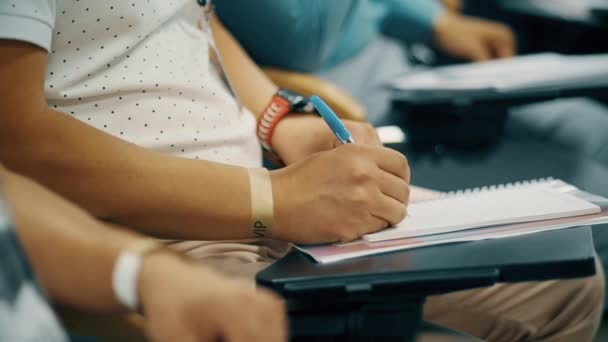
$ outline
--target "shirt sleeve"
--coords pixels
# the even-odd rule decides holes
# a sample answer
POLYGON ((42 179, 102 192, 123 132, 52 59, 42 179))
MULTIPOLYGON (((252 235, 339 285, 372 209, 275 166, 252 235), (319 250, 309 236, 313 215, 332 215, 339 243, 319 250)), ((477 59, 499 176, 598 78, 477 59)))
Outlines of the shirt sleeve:
POLYGON ((307 72, 315 71, 325 65, 334 52, 336 43, 340 37, 342 27, 352 8, 351 1, 305 0, 215 0, 216 13, 226 27, 238 40, 256 62, 262 65, 271 66, 307 72))
POLYGON ((56 0, 2 0, 0 3, 0 39, 18 40, 31 43, 41 47, 49 51, 51 46, 53 29, 56 15, 56 0))
POLYGON ((428 43, 432 41, 434 22, 445 10, 438 0, 382 0, 388 8, 388 15, 383 24, 382 29, 384 33, 407 41, 428 43))

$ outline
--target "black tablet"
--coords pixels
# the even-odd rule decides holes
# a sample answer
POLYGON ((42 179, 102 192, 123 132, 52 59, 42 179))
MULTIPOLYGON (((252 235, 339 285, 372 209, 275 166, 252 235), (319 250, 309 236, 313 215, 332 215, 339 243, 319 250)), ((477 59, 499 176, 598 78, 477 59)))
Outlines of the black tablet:
POLYGON ((286 298, 303 299, 314 296, 315 300, 327 299, 351 298, 355 295, 427 295, 489 285, 499 282, 535 281, 589 276, 595 274, 594 249, 590 227, 578 227, 508 238, 428 247, 373 256, 327 264, 318 264, 299 252, 295 251, 257 274, 257 284, 271 289, 286 298))

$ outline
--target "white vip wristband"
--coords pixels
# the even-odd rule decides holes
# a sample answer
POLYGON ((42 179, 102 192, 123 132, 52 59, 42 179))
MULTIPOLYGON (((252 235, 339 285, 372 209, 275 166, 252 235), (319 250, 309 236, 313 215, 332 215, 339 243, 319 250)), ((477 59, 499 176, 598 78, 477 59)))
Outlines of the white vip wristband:
POLYGON ((113 269, 112 282, 113 291, 118 301, 123 305, 133 311, 139 311, 140 307, 138 292, 138 281, 143 259, 145 255, 163 246, 158 241, 150 239, 141 239, 130 245, 118 255, 113 269))

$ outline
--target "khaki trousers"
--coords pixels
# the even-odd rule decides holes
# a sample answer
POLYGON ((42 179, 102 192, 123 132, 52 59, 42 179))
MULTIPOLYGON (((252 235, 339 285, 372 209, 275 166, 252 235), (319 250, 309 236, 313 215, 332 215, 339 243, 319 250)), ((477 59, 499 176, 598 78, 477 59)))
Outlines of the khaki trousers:
MULTIPOLYGON (((424 307, 424 317, 428 321, 467 333, 488 341, 591 341, 599 325, 604 297, 604 276, 601 265, 596 260, 598 273, 594 276, 580 279, 500 284, 491 287, 457 292, 429 297, 424 307)), ((197 261, 214 268, 230 276, 243 277, 253 280, 256 273, 285 254, 290 246, 282 242, 271 240, 245 240, 226 242, 210 242, 188 241, 171 244, 172 248, 182 251, 197 261)))

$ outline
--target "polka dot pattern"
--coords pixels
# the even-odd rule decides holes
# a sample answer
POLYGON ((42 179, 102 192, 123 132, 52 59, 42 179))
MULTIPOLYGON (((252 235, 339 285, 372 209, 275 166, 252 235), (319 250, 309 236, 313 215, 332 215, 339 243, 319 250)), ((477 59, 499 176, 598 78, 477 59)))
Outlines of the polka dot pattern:
POLYGON ((240 109, 216 67, 210 60, 210 34, 204 13, 195 1, 132 0, 124 1, 65 0, 56 10, 56 18, 46 80, 46 95, 49 104, 94 127, 138 145, 189 158, 210 160, 253 167, 260 165, 261 152, 255 136, 255 120, 251 114, 240 109))

